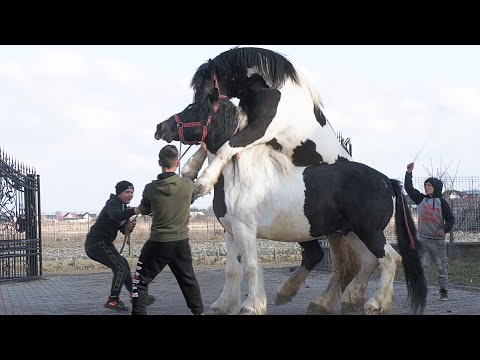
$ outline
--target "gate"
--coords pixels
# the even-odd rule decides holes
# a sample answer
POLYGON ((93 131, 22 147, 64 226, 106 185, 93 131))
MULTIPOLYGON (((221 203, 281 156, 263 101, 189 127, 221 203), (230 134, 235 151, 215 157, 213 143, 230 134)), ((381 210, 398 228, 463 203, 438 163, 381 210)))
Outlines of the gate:
POLYGON ((30 167, 16 161, 0 150, 0 281, 15 280, 27 280, 38 278, 42 275, 42 261, 40 207, 40 179, 35 170, 30 167))

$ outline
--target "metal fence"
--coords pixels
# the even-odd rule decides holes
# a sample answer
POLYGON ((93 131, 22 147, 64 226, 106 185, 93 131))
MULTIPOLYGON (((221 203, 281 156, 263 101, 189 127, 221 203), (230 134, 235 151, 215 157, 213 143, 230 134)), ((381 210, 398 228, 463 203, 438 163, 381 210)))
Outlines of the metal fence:
POLYGON ((13 159, 0 149, 0 281, 38 278, 42 275, 42 254, 40 208, 40 179, 33 169, 13 159))
MULTIPOLYGON (((443 193, 456 217, 456 222, 451 235, 451 240, 457 243, 464 242, 480 241, 480 197, 478 193, 480 177, 452 178, 443 178, 445 186, 443 193)), ((97 212, 93 211, 87 212, 90 216, 86 219, 72 219, 67 216, 80 217, 81 213, 63 212, 59 211, 54 214, 42 214, 42 239, 45 249, 51 250, 61 258, 66 248, 77 246, 76 256, 83 253, 83 244, 90 226, 94 223, 97 212)), ((202 215, 192 215, 190 221, 190 239, 193 244, 192 251, 197 247, 195 243, 210 243, 210 246, 202 246, 201 254, 193 256, 206 257, 225 256, 225 248, 223 242, 223 228, 211 211, 202 210, 202 215)), ((288 247, 283 243, 271 241, 261 241, 259 245, 260 255, 272 262, 288 259, 296 259, 296 261, 301 258, 301 249, 296 243, 290 243, 288 247)), ((131 235, 132 249, 132 255, 138 255, 142 245, 149 235, 151 222, 151 218, 147 216, 137 218, 137 226, 131 235)), ((325 269, 331 269, 331 257, 327 239, 320 238, 320 243, 325 255, 319 267, 325 269)), ((385 234, 391 243, 396 243, 394 217, 385 230, 385 234)), ((413 178, 414 187, 423 193, 423 178, 413 178)), ((408 202, 415 220, 417 219, 416 205, 410 200, 408 202)), ((123 241, 123 235, 119 234, 118 244, 123 241)))
MULTIPOLYGON (((442 194, 449 204, 455 217, 455 223, 450 234, 450 242, 459 242, 480 241, 480 177, 442 177, 441 179, 444 184, 442 194)), ((412 182, 414 187, 424 194, 424 184, 425 178, 413 177, 412 182)), ((408 198, 410 207, 412 211, 412 215, 417 219, 416 205, 408 198)))

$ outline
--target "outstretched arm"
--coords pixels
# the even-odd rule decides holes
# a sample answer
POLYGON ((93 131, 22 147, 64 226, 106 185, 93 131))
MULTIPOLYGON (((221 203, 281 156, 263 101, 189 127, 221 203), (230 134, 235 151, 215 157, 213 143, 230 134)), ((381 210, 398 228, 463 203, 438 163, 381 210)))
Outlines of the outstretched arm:
POLYGON ((106 212, 109 217, 109 218, 118 223, 124 220, 126 220, 135 214, 135 208, 126 208, 124 211, 121 206, 118 205, 118 203, 112 202, 108 202, 105 207, 106 212))
POLYGON ((405 174, 404 186, 407 193, 412 200, 418 205, 422 201, 425 196, 413 187, 412 178, 412 173, 414 166, 413 162, 407 165, 407 170, 405 174))

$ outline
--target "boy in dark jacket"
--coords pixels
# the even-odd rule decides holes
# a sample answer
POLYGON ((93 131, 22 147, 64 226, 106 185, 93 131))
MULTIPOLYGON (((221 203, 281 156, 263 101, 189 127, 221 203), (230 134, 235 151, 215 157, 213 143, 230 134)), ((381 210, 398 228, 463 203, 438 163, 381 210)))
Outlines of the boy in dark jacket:
POLYGON ((426 277, 431 257, 435 261, 436 265, 438 277, 440 300, 448 300, 448 260, 446 254, 446 247, 445 236, 453 227, 455 220, 454 216, 448 203, 442 196, 443 184, 441 180, 432 177, 425 180, 424 185, 426 195, 421 193, 413 187, 412 180, 412 172, 415 164, 411 163, 407 165, 404 184, 406 192, 417 205, 418 219, 418 235, 419 245, 418 250, 426 277))
POLYGON ((146 307, 148 303, 148 287, 151 281, 168 265, 177 280, 185 299, 188 307, 194 315, 203 314, 204 309, 199 286, 194 272, 191 251, 189 243, 189 226, 190 206, 195 184, 188 178, 179 176, 175 172, 179 163, 178 149, 173 145, 167 145, 160 150, 158 162, 162 169, 162 173, 157 176, 157 180, 153 181, 145 186, 139 210, 143 215, 152 214, 152 222, 150 236, 143 246, 137 263, 136 270, 133 280, 132 315, 146 315, 146 307))
POLYGON ((129 221, 130 217, 139 213, 138 208, 131 208, 127 206, 133 197, 134 188, 132 183, 125 181, 121 181, 115 185, 116 194, 111 194, 109 199, 100 213, 96 221, 91 227, 85 242, 85 250, 88 257, 112 269, 113 277, 110 294, 104 306, 110 309, 118 311, 127 311, 128 309, 120 298, 120 293, 123 284, 131 294, 132 291, 132 278, 130 268, 128 262, 118 251, 113 243, 116 238, 119 230, 124 234, 127 226, 131 232, 137 224, 135 220, 129 221))

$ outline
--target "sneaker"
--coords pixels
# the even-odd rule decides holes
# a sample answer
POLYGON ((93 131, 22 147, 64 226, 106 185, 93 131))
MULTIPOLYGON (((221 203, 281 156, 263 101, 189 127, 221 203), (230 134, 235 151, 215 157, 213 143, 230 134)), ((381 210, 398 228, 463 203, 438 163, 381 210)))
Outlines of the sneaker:
POLYGON ((128 311, 128 307, 120 300, 118 299, 113 299, 109 297, 107 301, 103 306, 109 309, 121 312, 128 311))
POLYGON ((448 300, 448 290, 446 289, 441 288, 439 291, 440 296, 440 300, 448 300))
MULTIPOLYGON (((147 306, 151 305, 152 304, 156 301, 156 298, 152 295, 149 294, 147 298, 147 306)), ((132 295, 131 293, 129 294, 130 302, 132 302, 132 295)))

